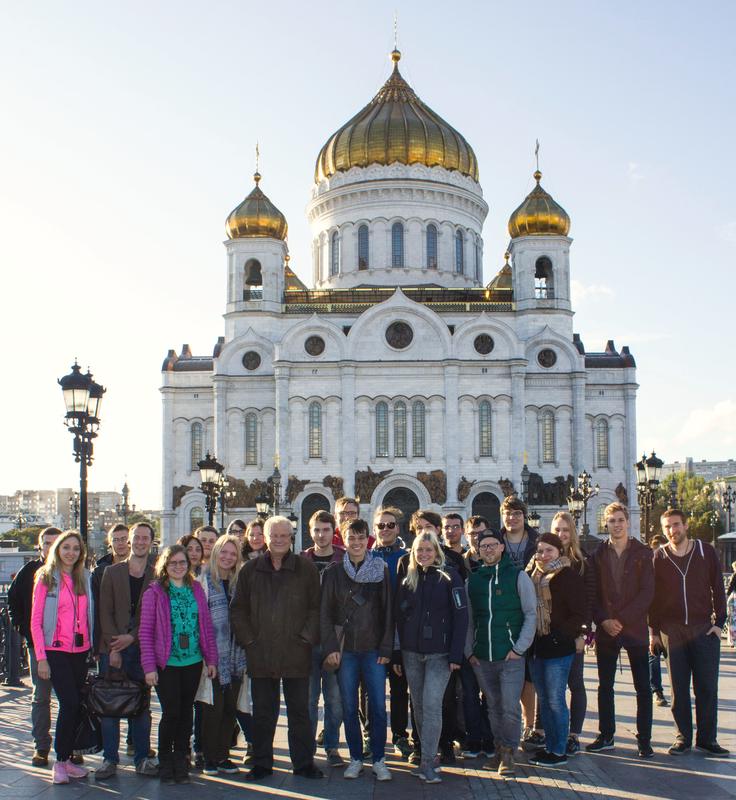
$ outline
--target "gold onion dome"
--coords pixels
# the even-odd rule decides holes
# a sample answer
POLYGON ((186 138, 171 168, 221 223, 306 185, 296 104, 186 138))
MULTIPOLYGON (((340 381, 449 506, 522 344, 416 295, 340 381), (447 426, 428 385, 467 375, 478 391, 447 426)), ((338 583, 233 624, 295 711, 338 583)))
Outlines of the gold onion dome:
POLYGON ((399 72, 398 65, 401 55, 397 49, 390 54, 394 65, 392 74, 370 103, 330 137, 319 153, 315 170, 315 182, 355 167, 366 167, 373 164, 388 165, 398 162, 404 164, 423 164, 429 167, 438 166, 462 173, 478 182, 478 165, 475 153, 463 136, 420 100, 399 72))
POLYGON ((509 263, 510 254, 507 250, 505 254, 505 262, 502 268, 497 274, 489 283, 486 288, 490 290, 511 290, 513 287, 513 280, 512 269, 509 263))
POLYGON ((512 213, 508 225, 509 234, 513 238, 532 235, 554 235, 567 236, 570 229, 570 218, 566 211, 542 188, 540 182, 542 175, 541 171, 535 170, 534 177, 537 184, 521 205, 512 213))
POLYGON ((226 231, 228 238, 233 239, 256 237, 267 237, 281 240, 285 239, 288 231, 288 227, 285 216, 279 211, 258 186, 261 176, 257 171, 254 175, 255 187, 242 203, 231 212, 226 221, 226 231))

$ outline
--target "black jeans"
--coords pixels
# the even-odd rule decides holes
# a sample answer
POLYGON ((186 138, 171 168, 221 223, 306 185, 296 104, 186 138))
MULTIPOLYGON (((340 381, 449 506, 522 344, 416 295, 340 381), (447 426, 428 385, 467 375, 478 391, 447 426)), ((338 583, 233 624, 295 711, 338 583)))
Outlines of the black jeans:
POLYGON ((662 639, 668 654, 668 667, 673 696, 672 711, 679 739, 691 745, 693 731, 690 692, 691 679, 694 692, 697 730, 696 745, 709 745, 717 741, 717 697, 720 651, 720 638, 716 635, 707 635, 707 630, 712 626, 708 623, 704 625, 667 625, 667 631, 662 630, 662 639))
POLYGON ((408 738, 409 708, 409 697, 408 684, 403 671, 401 676, 396 675, 391 666, 387 666, 390 696, 390 723, 392 734, 392 740, 394 744, 400 737, 408 738))
POLYGON ((280 686, 282 682, 287 715, 289 752, 294 770, 313 765, 314 742, 309 714, 309 676, 297 678, 252 678, 251 685, 253 708, 253 765, 271 769, 273 765, 273 742, 280 709, 280 686))
POLYGON ((194 702, 202 672, 202 661, 183 667, 169 666, 158 670, 158 682, 156 689, 162 712, 158 734, 159 756, 169 760, 173 752, 187 753, 192 727, 194 702))
POLYGON ((59 704, 54 743, 57 761, 67 761, 73 753, 74 736, 79 716, 81 692, 86 677, 88 652, 74 653, 60 651, 48 650, 46 656, 51 674, 50 680, 59 704))
MULTIPOLYGON (((622 646, 615 641, 597 640, 596 645, 596 653, 599 681, 598 696, 599 730, 605 738, 613 738, 615 731, 614 685, 617 663, 622 646)), ((652 695, 649 678, 648 645, 638 645, 624 648, 628 654, 637 700, 637 738, 642 743, 649 743, 651 739, 652 719, 652 695)))
POLYGON ((587 697, 584 679, 584 652, 576 652, 569 672, 567 685, 570 690, 570 733, 579 735, 581 733, 587 709, 587 697))
POLYGON ((236 706, 241 684, 240 680, 234 680, 224 688, 216 677, 213 681, 213 704, 200 703, 202 717, 201 736, 205 761, 220 763, 228 758, 236 723, 236 706))

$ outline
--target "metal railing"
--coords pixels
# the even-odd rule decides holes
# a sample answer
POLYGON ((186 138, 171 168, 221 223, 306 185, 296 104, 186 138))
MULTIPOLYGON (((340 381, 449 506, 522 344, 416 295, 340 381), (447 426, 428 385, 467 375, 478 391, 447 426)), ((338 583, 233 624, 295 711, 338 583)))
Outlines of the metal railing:
POLYGON ((8 584, 4 583, 0 585, 0 682, 9 686, 17 686, 21 684, 21 678, 30 673, 27 646, 22 636, 13 628, 10 618, 7 602, 7 592, 8 584))

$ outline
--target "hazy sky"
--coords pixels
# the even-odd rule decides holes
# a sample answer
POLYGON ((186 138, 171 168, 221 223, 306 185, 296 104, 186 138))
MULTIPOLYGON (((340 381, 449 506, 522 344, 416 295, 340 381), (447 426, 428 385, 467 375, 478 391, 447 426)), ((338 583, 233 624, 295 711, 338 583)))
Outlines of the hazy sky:
POLYGON ((108 389, 89 488, 118 490, 127 474, 134 503, 160 506, 160 367, 167 350, 189 342, 195 355, 209 355, 222 330, 225 295, 224 220, 252 187, 255 141, 260 141, 262 188, 287 217, 293 268, 309 283, 310 238, 305 215, 317 152, 328 136, 366 103, 389 75, 394 9, 398 11, 402 72, 421 98, 466 136, 479 158, 481 185, 491 209, 484 228, 486 282, 498 271, 508 241, 507 218, 533 186, 534 140, 540 138, 543 185, 565 207, 572 219, 575 326, 589 351, 602 350, 608 338, 630 346, 638 364, 638 450, 655 448, 664 459, 733 457, 736 452, 736 386, 733 330, 736 257, 736 196, 734 192, 734 87, 736 7, 732 2, 572 2, 544 3, 326 2, 60 2, 2 3, 0 7, 0 260, 3 282, 0 336, 5 376, 0 397, 3 450, 0 491, 71 486, 78 480, 56 379, 67 373, 75 355, 108 389))

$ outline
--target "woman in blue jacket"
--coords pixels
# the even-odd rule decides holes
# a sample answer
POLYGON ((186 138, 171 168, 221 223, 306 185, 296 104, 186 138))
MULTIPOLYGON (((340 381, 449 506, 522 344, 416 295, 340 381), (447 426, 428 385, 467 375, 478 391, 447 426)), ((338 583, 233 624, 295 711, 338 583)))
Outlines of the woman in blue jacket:
POLYGON ((460 668, 468 622, 467 603, 463 581, 454 569, 445 566, 445 557, 435 533, 428 532, 417 535, 411 549, 407 575, 398 585, 395 597, 395 615, 404 668, 412 698, 414 713, 422 746, 422 759, 419 768, 412 773, 428 783, 437 783, 441 780, 434 766, 442 725, 442 700, 451 672, 460 668))

